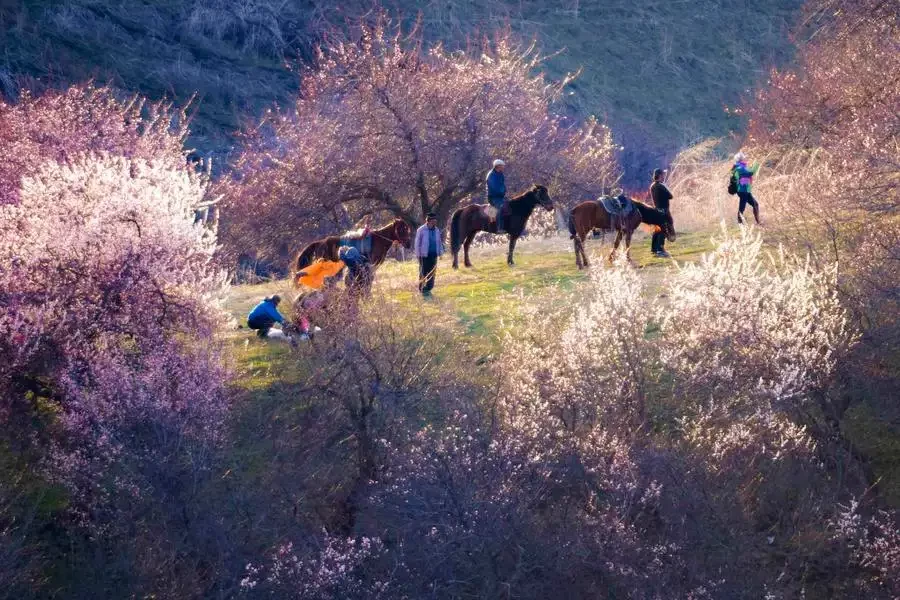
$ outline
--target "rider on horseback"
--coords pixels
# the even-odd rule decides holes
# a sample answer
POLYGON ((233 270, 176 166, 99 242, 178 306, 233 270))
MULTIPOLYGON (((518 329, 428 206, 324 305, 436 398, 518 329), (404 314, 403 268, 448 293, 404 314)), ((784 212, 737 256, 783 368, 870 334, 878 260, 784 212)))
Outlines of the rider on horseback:
POLYGON ((504 219, 507 208, 505 176, 503 172, 505 167, 505 162, 499 158, 493 161, 493 167, 486 177, 487 203, 496 209, 497 234, 505 233, 504 219))

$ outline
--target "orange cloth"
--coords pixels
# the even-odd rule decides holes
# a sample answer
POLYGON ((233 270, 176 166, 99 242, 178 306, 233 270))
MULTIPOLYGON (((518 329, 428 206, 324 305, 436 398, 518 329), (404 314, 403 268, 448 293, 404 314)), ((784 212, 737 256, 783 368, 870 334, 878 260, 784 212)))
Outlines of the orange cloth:
POLYGON ((313 289, 320 289, 323 285, 326 278, 336 275, 346 265, 341 261, 331 261, 320 259, 311 265, 300 271, 297 275, 297 283, 313 289))

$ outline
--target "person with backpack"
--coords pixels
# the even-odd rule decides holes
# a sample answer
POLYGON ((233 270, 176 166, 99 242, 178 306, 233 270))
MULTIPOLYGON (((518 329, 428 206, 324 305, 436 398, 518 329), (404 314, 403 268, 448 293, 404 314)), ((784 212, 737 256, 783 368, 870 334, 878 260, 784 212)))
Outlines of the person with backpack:
POLYGON ((444 252, 441 232, 437 226, 437 216, 433 213, 429 213, 426 218, 426 224, 417 229, 414 246, 414 252, 419 261, 420 268, 419 279, 419 289, 424 298, 431 297, 431 291, 434 287, 436 270, 438 259, 444 252))
POLYGON ((505 162, 499 158, 493 161, 492 169, 488 174, 486 180, 486 195, 487 203, 496 209, 496 214, 497 234, 505 233, 504 219, 507 208, 505 174, 504 176, 505 162))
POLYGON ((277 295, 265 298, 250 311, 247 322, 250 329, 257 331, 257 336, 263 338, 267 337, 269 331, 275 323, 284 324, 285 320, 276 308, 282 299, 277 295))
POLYGON ((348 273, 345 279, 345 284, 348 290, 353 293, 368 293, 371 282, 371 266, 367 257, 356 248, 351 246, 340 246, 338 253, 338 257, 348 267, 348 273))
MULTIPOLYGON (((665 214, 669 213, 670 207, 669 203, 673 196, 662 181, 665 172, 658 168, 653 171, 653 181, 650 187, 650 194, 654 205, 657 210, 665 214)), ((656 256, 662 258, 668 258, 671 256, 665 251, 664 246, 666 237, 665 232, 658 228, 653 234, 651 240, 651 252, 656 256)))
POLYGON ((738 223, 743 225, 743 214, 747 205, 751 206, 757 226, 760 224, 759 211, 758 203, 752 194, 752 182, 759 169, 758 162, 748 169, 746 160, 746 156, 743 152, 739 152, 734 157, 735 163, 732 168, 730 181, 728 190, 730 194, 737 194, 739 200, 738 223))

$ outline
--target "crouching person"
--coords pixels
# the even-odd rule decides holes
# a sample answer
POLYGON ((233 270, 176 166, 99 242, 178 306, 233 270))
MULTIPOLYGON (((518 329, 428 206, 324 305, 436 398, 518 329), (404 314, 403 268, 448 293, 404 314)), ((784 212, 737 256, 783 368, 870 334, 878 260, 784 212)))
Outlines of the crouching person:
POLYGON ((258 337, 265 338, 275 323, 284 324, 284 318, 277 309, 277 307, 281 300, 279 295, 274 295, 264 299, 250 311, 247 321, 249 328, 257 331, 258 337))
POLYGON ((296 299, 294 305, 294 311, 292 319, 294 323, 292 327, 294 333, 298 333, 301 340, 308 340, 313 338, 315 332, 321 329, 313 324, 313 320, 317 320, 321 318, 326 304, 326 299, 324 294, 319 291, 310 291, 312 292, 301 293, 296 299))

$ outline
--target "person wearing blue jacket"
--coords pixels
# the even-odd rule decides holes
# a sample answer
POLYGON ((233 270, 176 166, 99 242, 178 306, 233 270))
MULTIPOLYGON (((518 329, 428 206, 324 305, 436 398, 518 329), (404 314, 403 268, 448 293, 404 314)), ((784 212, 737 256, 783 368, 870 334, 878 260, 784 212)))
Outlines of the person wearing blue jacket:
POLYGON ((503 160, 498 159, 493 162, 492 170, 488 174, 486 180, 486 194, 488 204, 495 208, 497 212, 496 220, 498 233, 505 233, 504 222, 504 213, 506 210, 506 188, 504 171, 505 165, 503 160))
POLYGON ((345 279, 345 285, 348 290, 358 294, 368 294, 372 283, 373 275, 370 262, 366 255, 361 253, 357 248, 349 246, 340 246, 338 253, 339 259, 344 262, 348 269, 348 273, 345 279))
POLYGON ((248 316, 248 328, 256 330, 259 337, 265 338, 272 326, 276 323, 284 324, 284 318, 277 309, 281 299, 277 294, 271 297, 267 297, 252 309, 248 316))

